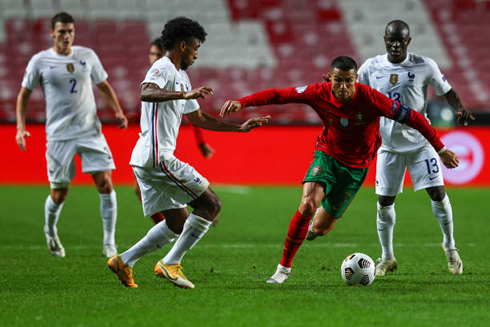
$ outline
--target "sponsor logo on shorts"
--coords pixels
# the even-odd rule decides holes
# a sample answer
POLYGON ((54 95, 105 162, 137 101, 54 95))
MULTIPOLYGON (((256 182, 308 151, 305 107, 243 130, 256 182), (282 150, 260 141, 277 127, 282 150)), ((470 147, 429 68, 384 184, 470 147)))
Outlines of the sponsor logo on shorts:
POLYGON ((195 179, 194 177, 194 182, 200 184, 202 184, 202 180, 198 177, 196 177, 195 179))
POLYGON ((349 123, 349 120, 346 118, 340 118, 340 123, 342 127, 347 127, 349 123))

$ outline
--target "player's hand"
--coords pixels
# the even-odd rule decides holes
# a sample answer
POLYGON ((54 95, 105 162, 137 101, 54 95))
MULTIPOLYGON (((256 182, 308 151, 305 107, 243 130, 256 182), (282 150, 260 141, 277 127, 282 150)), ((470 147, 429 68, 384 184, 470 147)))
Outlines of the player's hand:
POLYGON ((128 126, 128 120, 124 114, 123 112, 118 112, 120 113, 116 113, 116 117, 119 121, 119 123, 118 127, 122 129, 126 129, 128 126))
POLYGON ((248 132, 255 128, 259 127, 268 122, 270 118, 270 116, 267 116, 263 117, 258 117, 252 118, 248 120, 244 123, 241 126, 239 131, 242 132, 248 132))
POLYGON ((209 145, 205 143, 201 143, 200 145, 199 143, 199 148, 202 154, 206 159, 210 159, 213 155, 215 151, 214 149, 209 146, 209 145))
POLYGON ((26 150, 26 138, 31 136, 31 135, 28 131, 24 130, 18 130, 16 136, 16 141, 21 150, 24 151, 26 150))
POLYGON ((449 169, 457 168, 459 164, 459 159, 456 153, 448 149, 446 151, 440 154, 440 157, 445 167, 449 169))
POLYGON ((464 108, 462 110, 458 111, 456 111, 457 119, 457 125, 460 126, 467 126, 470 119, 474 121, 475 119, 475 118, 470 111, 464 108))
POLYGON ((184 93, 184 99, 187 100, 201 98, 205 99, 206 95, 213 95, 214 90, 212 88, 204 86, 192 90, 191 91, 187 92, 184 93))
POLYGON ((236 112, 240 110, 242 107, 241 103, 238 101, 229 100, 225 102, 220 111, 220 116, 223 117, 227 114, 230 115, 231 115, 232 112, 236 112))

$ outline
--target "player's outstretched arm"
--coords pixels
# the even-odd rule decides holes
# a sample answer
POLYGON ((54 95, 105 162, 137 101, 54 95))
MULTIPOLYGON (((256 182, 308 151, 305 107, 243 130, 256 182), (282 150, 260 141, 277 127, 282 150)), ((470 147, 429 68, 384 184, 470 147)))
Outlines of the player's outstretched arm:
POLYGON ((157 84, 153 83, 146 83, 141 86, 141 96, 140 94, 141 101, 148 102, 163 102, 167 101, 183 99, 188 100, 201 98, 205 99, 206 95, 213 95, 213 89, 209 87, 203 86, 192 90, 187 92, 178 92, 165 90, 160 88, 157 84))
POLYGON ((269 121, 270 116, 260 117, 255 117, 248 120, 242 124, 234 124, 219 120, 212 116, 199 109, 191 113, 187 114, 187 116, 193 125, 202 128, 217 131, 249 132, 253 129, 261 126, 269 121))
POLYGON ((220 111, 220 116, 223 117, 228 114, 229 115, 231 115, 232 112, 236 112, 240 110, 242 108, 242 104, 238 101, 229 100, 225 102, 220 111))
POLYGON ((16 142, 20 148, 23 152, 26 148, 26 138, 32 136, 26 129, 26 120, 27 104, 30 97, 32 91, 22 86, 17 98, 16 109, 16 117, 17 127, 16 142))
POLYGON ((442 152, 440 155, 441 160, 446 168, 450 169, 457 168, 459 164, 459 159, 457 155, 457 154, 450 150, 444 148, 442 152))
POLYGON ((124 129, 128 127, 128 121, 121 108, 116 95, 112 87, 106 79, 102 82, 97 85, 97 86, 105 100, 114 111, 117 119, 119 120, 119 127, 124 129))
POLYGON ((444 95, 446 99, 449 104, 453 109, 455 112, 457 116, 457 125, 460 126, 467 126, 470 119, 471 120, 475 121, 475 118, 469 110, 465 109, 461 102, 459 97, 455 90, 452 87, 451 90, 444 95))

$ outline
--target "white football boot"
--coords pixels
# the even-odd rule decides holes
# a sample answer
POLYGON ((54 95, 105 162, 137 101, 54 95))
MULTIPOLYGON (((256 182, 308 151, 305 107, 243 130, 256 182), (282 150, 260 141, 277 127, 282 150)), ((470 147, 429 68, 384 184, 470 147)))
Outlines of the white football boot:
POLYGON ((279 264, 276 271, 267 281, 267 283, 276 284, 281 284, 285 282, 289 276, 291 271, 291 268, 283 267, 283 266, 279 264))
POLYGON ((306 240, 311 241, 312 241, 318 237, 318 235, 314 232, 313 223, 314 219, 315 218, 311 219, 308 229, 307 235, 306 236, 306 240))
POLYGON ((448 266, 449 271, 454 274, 462 274, 463 272, 463 264, 458 252, 458 248, 450 249, 443 248, 447 258, 448 266))
POLYGON ((57 233, 52 234, 48 232, 48 228, 45 224, 44 229, 44 233, 46 238, 47 246, 50 252, 53 256, 61 257, 65 257, 65 251, 61 243, 57 234, 57 233))
POLYGON ((378 258, 377 260, 378 264, 376 266, 376 276, 383 276, 388 272, 392 271, 392 272, 397 269, 397 263, 396 258, 390 259, 382 259, 378 258))

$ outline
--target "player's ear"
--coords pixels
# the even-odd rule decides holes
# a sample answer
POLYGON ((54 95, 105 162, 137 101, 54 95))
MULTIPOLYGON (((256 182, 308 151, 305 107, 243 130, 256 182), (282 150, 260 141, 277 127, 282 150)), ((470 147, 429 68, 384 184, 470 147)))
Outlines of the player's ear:
POLYGON ((55 33, 51 28, 49 32, 52 38, 55 38, 55 33))
POLYGON ((323 75, 323 79, 327 82, 330 82, 331 80, 331 73, 329 72, 325 75, 323 75))
POLYGON ((407 47, 409 45, 411 41, 411 37, 408 38, 407 47))
POLYGON ((186 41, 184 39, 183 41, 181 41, 180 45, 180 49, 183 53, 186 49, 187 47, 186 41))

